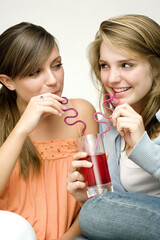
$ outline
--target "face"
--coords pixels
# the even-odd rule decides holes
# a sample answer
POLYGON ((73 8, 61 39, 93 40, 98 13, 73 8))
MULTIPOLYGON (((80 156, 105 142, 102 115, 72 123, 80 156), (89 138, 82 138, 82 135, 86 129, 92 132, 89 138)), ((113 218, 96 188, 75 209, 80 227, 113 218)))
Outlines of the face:
POLYGON ((17 104, 21 106, 24 105, 24 107, 27 105, 31 97, 45 93, 49 93, 48 92, 61 96, 63 88, 64 75, 64 71, 62 65, 60 56, 57 48, 55 47, 54 47, 49 57, 43 65, 39 67, 36 71, 32 73, 28 76, 24 78, 19 79, 19 78, 14 79, 13 83, 14 85, 15 90, 17 94, 17 104))
POLYGON ((135 110, 140 111, 144 96, 148 93, 151 88, 153 80, 151 73, 150 66, 148 62, 143 60, 136 60, 135 55, 130 51, 125 51, 124 53, 119 51, 119 48, 112 48, 103 42, 100 48, 100 61, 99 59, 100 68, 101 80, 105 87, 108 93, 112 95, 115 91, 117 97, 120 99, 120 104, 127 103, 131 105, 135 110))

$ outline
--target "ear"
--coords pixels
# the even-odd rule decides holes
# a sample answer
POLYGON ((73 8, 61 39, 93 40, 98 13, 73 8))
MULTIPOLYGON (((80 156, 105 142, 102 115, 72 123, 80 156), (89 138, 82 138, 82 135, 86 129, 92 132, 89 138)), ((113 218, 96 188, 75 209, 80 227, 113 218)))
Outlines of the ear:
POLYGON ((0 82, 8 88, 9 90, 14 91, 15 90, 14 83, 12 79, 13 78, 8 77, 7 75, 1 74, 0 75, 0 82))

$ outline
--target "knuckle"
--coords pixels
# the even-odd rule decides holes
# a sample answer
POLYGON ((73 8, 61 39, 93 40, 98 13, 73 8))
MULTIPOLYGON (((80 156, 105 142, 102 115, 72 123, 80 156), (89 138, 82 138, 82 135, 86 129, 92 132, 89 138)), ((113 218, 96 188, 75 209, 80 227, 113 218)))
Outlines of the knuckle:
POLYGON ((74 159, 72 160, 76 160, 77 158, 77 154, 74 154, 72 158, 74 159))
POLYGON ((69 182, 68 177, 66 180, 67 185, 69 182))
POLYGON ((77 171, 75 171, 75 177, 78 178, 79 176, 79 172, 77 171))
POLYGON ((67 185, 67 191, 71 192, 70 185, 67 185))

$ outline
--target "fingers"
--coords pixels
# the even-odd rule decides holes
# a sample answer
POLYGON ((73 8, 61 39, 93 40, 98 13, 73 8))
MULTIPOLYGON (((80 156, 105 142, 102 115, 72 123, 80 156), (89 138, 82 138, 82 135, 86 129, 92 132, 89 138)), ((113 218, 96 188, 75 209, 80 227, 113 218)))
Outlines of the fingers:
POLYGON ((67 177, 66 182, 69 188, 73 190, 72 191, 76 189, 83 188, 85 188, 85 184, 83 175, 79 172, 77 171, 73 173, 68 175, 68 179, 67 177))
POLYGON ((82 168, 83 167, 89 168, 92 167, 92 163, 86 160, 83 159, 86 157, 87 157, 87 153, 83 152, 79 152, 73 155, 73 159, 70 170, 69 172, 73 172, 78 170, 82 168))
POLYGON ((114 127, 116 127, 118 122, 120 118, 125 117, 131 118, 135 118, 135 114, 137 116, 138 114, 134 111, 132 107, 127 104, 123 104, 121 105, 116 107, 112 115, 112 117, 111 121, 114 127))
POLYGON ((56 100, 60 102, 64 102, 65 100, 65 99, 57 95, 50 93, 46 93, 36 96, 39 97, 41 99, 47 99, 45 98, 49 97, 56 100))
POLYGON ((140 128, 142 123, 142 119, 138 118, 140 117, 134 118, 132 118, 122 117, 118 119, 117 122, 117 130, 120 131, 125 128, 130 130, 130 132, 136 131, 140 128))
POLYGON ((112 115, 112 120, 113 126, 117 128, 117 131, 119 127, 120 128, 119 130, 120 132, 120 129, 126 126, 127 129, 130 124, 136 124, 134 125, 140 126, 143 122, 141 115, 138 114, 130 105, 126 104, 123 104, 117 107, 116 108, 112 115))
MULTIPOLYGON (((83 160, 75 160, 74 162, 73 160, 69 173, 68 171, 68 176, 66 180, 67 185, 67 189, 69 193, 73 195, 73 197, 83 205, 83 204, 88 198, 86 192, 86 184, 85 184, 83 175, 81 171, 81 167, 83 166, 87 166, 87 161, 83 160)), ((80 153, 80 154, 73 157, 77 158, 80 155, 82 154, 80 153)))
POLYGON ((85 188, 84 178, 82 173, 81 171, 82 167, 84 167, 88 168, 92 167, 92 163, 86 160, 81 160, 88 155, 84 152, 78 152, 73 156, 73 160, 69 171, 68 173, 68 177, 66 181, 68 186, 68 190, 71 192, 74 192, 76 189, 81 188, 85 188))
POLYGON ((116 107, 116 108, 112 115, 112 120, 113 125, 117 130, 121 136, 125 138, 125 140, 130 147, 134 147, 137 142, 139 141, 143 134, 145 130, 142 116, 135 111, 129 104, 126 103, 121 105, 116 107))
POLYGON ((68 181, 72 182, 79 181, 84 181, 84 178, 80 170, 79 171, 77 170, 73 171, 69 171, 68 174, 68 181))
POLYGON ((78 181, 71 183, 73 182, 68 182, 67 180, 67 191, 69 192, 74 196, 75 196, 77 191, 80 190, 84 190, 86 185, 85 186, 85 182, 78 181))
MULTIPOLYGON (((70 169, 68 173, 67 183, 82 182, 84 182, 84 178, 82 173, 81 171, 82 167, 84 167, 88 168, 92 167, 92 163, 85 160, 73 160, 70 169)), ((74 155, 74 158, 76 158, 83 155, 86 155, 86 153, 82 154, 84 153, 78 153, 74 155)), ((83 184, 82 187, 84 186, 83 184)))
POLYGON ((32 97, 30 101, 33 103, 37 104, 37 106, 39 106, 43 107, 43 109, 44 113, 48 113, 53 114, 60 116, 62 116, 64 114, 64 110, 67 108, 61 103, 65 100, 64 99, 56 95, 50 93, 47 93, 40 95, 33 97, 32 97))
POLYGON ((39 123, 42 120, 46 117, 50 115, 54 114, 61 117, 64 112, 65 107, 64 105, 60 103, 65 100, 64 99, 58 96, 51 93, 46 93, 44 94, 32 97, 29 102, 25 109, 25 110, 22 115, 20 120, 19 125, 25 132, 29 134, 39 123))
POLYGON ((72 194, 73 197, 83 205, 88 198, 86 191, 85 184, 84 182, 77 181, 75 182, 68 182, 67 185, 67 191, 71 193, 69 194, 72 194))

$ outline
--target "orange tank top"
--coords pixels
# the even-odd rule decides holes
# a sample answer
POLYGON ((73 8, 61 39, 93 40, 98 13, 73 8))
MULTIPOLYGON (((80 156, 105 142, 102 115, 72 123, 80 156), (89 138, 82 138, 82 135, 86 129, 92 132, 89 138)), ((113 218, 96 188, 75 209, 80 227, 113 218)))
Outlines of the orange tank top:
POLYGON ((57 139, 52 141, 38 142, 33 142, 42 157, 42 165, 40 174, 34 174, 34 176, 31 168, 28 179, 24 180, 23 176, 19 174, 19 164, 18 160, 5 189, 0 198, 0 209, 17 213, 23 217, 33 226, 38 240, 48 240, 60 238, 70 227, 80 209, 79 203, 67 191, 66 180, 68 171, 72 161, 72 155, 78 151, 76 143, 76 139, 70 138, 65 139, 57 139))

